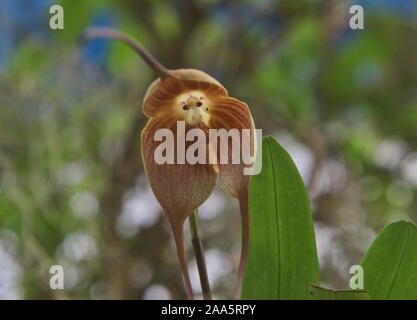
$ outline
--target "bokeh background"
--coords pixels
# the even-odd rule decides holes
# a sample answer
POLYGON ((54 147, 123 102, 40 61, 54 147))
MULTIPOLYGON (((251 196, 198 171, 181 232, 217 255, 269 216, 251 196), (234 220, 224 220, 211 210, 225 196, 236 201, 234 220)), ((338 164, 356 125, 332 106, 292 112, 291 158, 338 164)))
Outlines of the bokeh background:
MULTIPOLYGON (((86 26, 113 26, 134 36, 169 68, 191 67, 203 70, 222 82, 233 96, 249 103, 258 129, 275 137, 290 152, 307 186, 313 210, 322 284, 331 288, 347 288, 350 266, 358 263, 372 241, 386 224, 403 219, 417 222, 417 5, 413 0, 338 1, 334 0, 229 1, 201 0, 150 1, 117 0, 0 0, 0 299, 176 299, 185 297, 177 259, 166 221, 144 177, 139 148, 139 133, 147 121, 140 108, 145 91, 155 76, 136 54, 122 44, 104 40, 94 40, 83 49, 77 46, 77 39, 86 26), (49 267, 55 264, 63 265, 65 272, 65 290, 50 290, 49 285, 49 267), (65 30, 49 30, 49 6, 60 3, 64 8, 65 30), (361 4, 365 11, 365 30, 349 29, 349 7, 353 4, 361 4)), ((199 210, 209 275, 215 298, 231 298, 240 251, 240 218, 236 200, 229 199, 218 189, 199 210)), ((186 224, 186 239, 192 282, 197 297, 201 295, 186 224)))

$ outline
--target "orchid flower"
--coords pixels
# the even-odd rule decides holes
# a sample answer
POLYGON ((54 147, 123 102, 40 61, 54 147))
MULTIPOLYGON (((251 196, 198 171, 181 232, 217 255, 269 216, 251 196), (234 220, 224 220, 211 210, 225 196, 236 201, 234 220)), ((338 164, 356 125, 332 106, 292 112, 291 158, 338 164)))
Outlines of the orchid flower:
MULTIPOLYGON (((176 246, 178 257, 184 280, 186 292, 189 299, 193 298, 188 270, 183 238, 183 225, 188 216, 207 200, 216 186, 217 176, 220 176, 220 186, 229 197, 238 198, 242 220, 242 248, 235 294, 236 299, 240 296, 241 285, 247 257, 249 229, 249 212, 248 201, 249 175, 243 175, 243 168, 249 166, 243 163, 233 164, 230 160, 226 163, 219 161, 213 163, 209 161, 205 164, 190 164, 186 162, 182 164, 158 164, 154 158, 155 152, 160 142, 155 140, 155 134, 160 129, 169 129, 177 136, 177 121, 185 121, 185 133, 194 128, 201 128, 207 136, 209 129, 224 129, 228 131, 232 129, 249 129, 252 133, 255 128, 249 108, 245 103, 228 96, 228 92, 216 79, 201 71, 194 69, 188 69, 168 70, 162 65, 148 52, 131 38, 115 30, 106 28, 92 28, 86 30, 82 37, 84 41, 94 38, 110 38, 123 41, 135 50, 156 73, 159 77, 150 86, 145 95, 142 108, 143 112, 149 119, 141 135, 141 145, 143 161, 148 181, 155 196, 162 208, 170 226, 176 246)), ((232 153, 230 145, 226 155, 222 153, 221 147, 215 154, 218 160, 222 157, 230 158, 232 153)), ((207 150, 212 150, 210 141, 206 144, 207 150)), ((253 149, 253 134, 250 135, 250 143, 253 149)), ((177 139, 175 143, 177 148, 177 139)))

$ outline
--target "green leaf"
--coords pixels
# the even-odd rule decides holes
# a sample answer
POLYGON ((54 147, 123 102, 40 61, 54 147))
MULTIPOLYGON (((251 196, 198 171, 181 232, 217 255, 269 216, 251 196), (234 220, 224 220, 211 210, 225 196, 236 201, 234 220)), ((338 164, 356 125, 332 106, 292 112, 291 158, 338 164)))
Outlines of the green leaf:
POLYGON ((253 176, 251 180, 249 201, 250 211, 250 233, 248 259, 242 287, 242 299, 310 299, 309 283, 320 283, 320 278, 312 215, 306 190, 300 175, 294 163, 288 153, 271 137, 264 137, 262 145, 262 170, 260 174, 253 176))
POLYGON ((378 236, 372 244, 361 262, 364 272, 364 286, 372 299, 417 299, 417 226, 409 222, 402 221, 388 225, 378 236))
POLYGON ((316 300, 370 300, 368 293, 364 290, 333 290, 325 288, 312 284, 310 284, 310 293, 312 298, 316 300))

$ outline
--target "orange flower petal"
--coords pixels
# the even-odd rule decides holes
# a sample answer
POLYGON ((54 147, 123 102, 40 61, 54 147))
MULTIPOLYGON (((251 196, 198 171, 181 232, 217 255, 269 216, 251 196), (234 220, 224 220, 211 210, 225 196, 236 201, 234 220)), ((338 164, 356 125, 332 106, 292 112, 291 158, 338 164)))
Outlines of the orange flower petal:
POLYGON ((202 92, 207 99, 227 96, 227 92, 223 87, 211 82, 192 80, 181 80, 174 78, 168 78, 161 81, 160 79, 156 80, 151 86, 146 95, 144 100, 143 109, 144 114, 149 117, 154 117, 162 113, 167 114, 177 112, 174 108, 178 103, 177 99, 182 95, 191 92, 202 92))
POLYGON ((183 226, 185 219, 209 197, 216 184, 217 174, 212 165, 207 165, 197 164, 193 165, 187 164, 158 164, 154 158, 155 150, 161 142, 159 141, 154 141, 154 135, 158 129, 170 129, 174 134, 174 143, 176 149, 176 118, 165 116, 158 116, 158 117, 150 119, 142 132, 141 140, 142 148, 142 155, 146 173, 151 187, 156 197, 163 209, 173 233, 177 248, 177 251, 186 287, 188 297, 192 299, 192 292, 189 278, 183 241, 183 226))
MULTIPOLYGON (((240 164, 232 164, 232 143, 233 139, 229 139, 229 145, 227 159, 227 164, 222 164, 218 161, 221 188, 230 196, 238 199, 240 207, 242 222, 242 242, 240 262, 238 272, 238 278, 234 296, 237 300, 240 296, 241 288, 247 257, 249 242, 249 188, 250 176, 243 173, 244 168, 250 167, 250 164, 245 164, 242 156, 240 158, 240 164)), ((219 129, 223 128, 229 131, 233 129, 238 129, 240 134, 241 149, 239 154, 242 155, 242 149, 244 143, 248 148, 251 156, 255 155, 254 134, 255 126, 250 112, 248 106, 244 103, 236 99, 228 97, 219 97, 213 104, 210 114, 210 120, 209 127, 219 129), (245 137, 242 133, 242 129, 250 129, 251 134, 245 137)), ((224 155, 218 154, 218 159, 224 155)))
MULTIPOLYGON (((209 128, 218 129, 224 129, 228 131, 234 129, 238 129, 239 131, 240 142, 243 140, 242 129, 247 129, 251 130, 250 141, 245 142, 251 150, 251 155, 254 149, 253 139, 254 140, 253 132, 254 128, 253 121, 248 106, 244 103, 236 99, 228 97, 222 97, 213 102, 213 106, 210 111, 210 117, 209 128)), ((219 146, 217 147, 219 163, 220 184, 223 190, 230 196, 236 198, 240 198, 242 193, 246 193, 249 180, 249 176, 243 174, 243 169, 249 166, 244 163, 242 156, 240 156, 240 164, 232 164, 232 139, 229 139, 229 155, 220 155, 220 150, 219 146), (225 157, 227 164, 220 164, 220 156, 225 157)), ((241 153, 242 154, 243 143, 240 143, 241 153)))

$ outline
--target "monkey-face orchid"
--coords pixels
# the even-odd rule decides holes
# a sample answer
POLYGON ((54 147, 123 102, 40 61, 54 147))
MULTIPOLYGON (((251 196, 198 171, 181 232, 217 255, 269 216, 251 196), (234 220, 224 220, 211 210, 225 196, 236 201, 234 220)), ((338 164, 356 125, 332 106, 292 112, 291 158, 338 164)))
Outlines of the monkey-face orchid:
MULTIPOLYGON (((254 123, 248 107, 245 103, 228 96, 227 90, 216 80, 202 71, 191 69, 167 70, 147 52, 130 38, 111 29, 93 28, 84 33, 84 39, 99 37, 113 38, 124 41, 137 51, 159 76, 149 87, 143 101, 143 112, 149 119, 141 135, 142 158, 149 183, 168 220, 175 242, 188 298, 192 299, 192 294, 183 241, 183 225, 187 217, 206 201, 216 185, 217 174, 220 178, 220 185, 226 194, 239 200, 242 219, 242 250, 235 296, 239 296, 247 256, 249 228, 248 197, 249 175, 244 175, 243 168, 250 166, 242 161, 234 164, 231 160, 232 152, 230 143, 226 152, 222 149, 214 149, 218 161, 192 164, 185 162, 173 164, 160 164, 155 161, 155 152, 161 142, 154 138, 159 129, 169 129, 177 139, 177 123, 182 120, 185 125, 185 135, 190 129, 199 128, 208 136, 209 129, 226 130, 237 129, 241 132, 244 128, 252 132, 247 138, 253 154, 254 152, 254 123), (225 158, 231 161, 219 161, 225 158)), ((212 154, 213 141, 208 140, 205 146, 209 159, 212 154)), ((181 141, 174 139, 173 151, 177 155, 181 141)), ((193 142, 185 140, 184 145, 188 146, 193 142)))
MULTIPOLYGON (((153 140, 157 129, 169 129, 176 135, 177 121, 185 121, 185 132, 192 128, 213 129, 224 129, 228 131, 232 129, 254 129, 252 118, 249 110, 246 104, 228 96, 226 89, 215 80, 206 74, 197 70, 184 69, 173 71, 175 77, 168 77, 164 80, 158 79, 151 85, 144 99, 143 111, 150 119, 142 133, 141 141, 143 158, 149 182, 156 197, 163 208, 171 227, 177 247, 180 262, 187 289, 189 285, 189 281, 184 251, 182 230, 185 219, 209 197, 215 186, 218 172, 220 176, 220 184, 223 190, 229 195, 239 199, 246 230, 247 229, 248 209, 248 190, 249 176, 243 174, 244 164, 219 164, 191 164, 187 163, 174 165, 166 164, 160 165, 155 162, 154 155, 159 142, 153 140)), ((246 253, 242 251, 242 257, 245 258, 246 253)), ((245 241, 247 237, 244 231, 245 241)))

